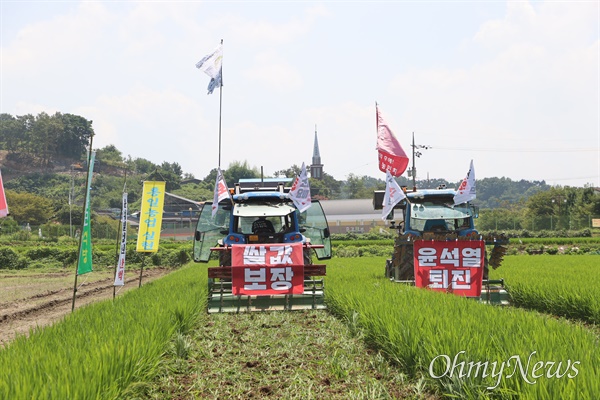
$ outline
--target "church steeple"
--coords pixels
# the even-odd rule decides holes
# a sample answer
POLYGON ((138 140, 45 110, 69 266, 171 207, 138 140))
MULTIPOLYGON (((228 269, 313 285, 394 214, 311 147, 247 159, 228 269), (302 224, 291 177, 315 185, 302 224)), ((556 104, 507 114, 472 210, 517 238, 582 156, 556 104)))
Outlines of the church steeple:
POLYGON ((317 129, 315 124, 315 132, 313 152, 312 161, 310 168, 311 173, 311 177, 315 179, 323 179, 323 164, 321 164, 321 161, 319 149, 317 135, 317 129))

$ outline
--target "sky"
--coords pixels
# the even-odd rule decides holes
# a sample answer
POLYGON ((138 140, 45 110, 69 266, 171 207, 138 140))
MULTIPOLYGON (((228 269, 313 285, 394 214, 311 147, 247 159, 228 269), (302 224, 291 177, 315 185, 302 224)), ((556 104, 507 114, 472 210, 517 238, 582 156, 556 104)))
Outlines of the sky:
POLYGON ((476 178, 497 177, 542 181, 559 186, 600 186, 600 6, 598 1, 210 1, 0 1, 0 112, 13 115, 71 113, 93 121, 95 150, 114 144, 126 157, 143 158, 157 164, 178 162, 184 172, 201 179, 220 164, 223 170, 233 162, 245 162, 269 175, 293 165, 311 164, 316 129, 323 171, 342 181, 351 175, 386 178, 377 166, 375 103, 407 154, 412 155, 412 135, 421 154, 416 160, 417 179, 440 178, 456 183, 464 178, 473 159, 476 178), (223 88, 207 95, 209 77, 194 66, 223 40, 223 88))

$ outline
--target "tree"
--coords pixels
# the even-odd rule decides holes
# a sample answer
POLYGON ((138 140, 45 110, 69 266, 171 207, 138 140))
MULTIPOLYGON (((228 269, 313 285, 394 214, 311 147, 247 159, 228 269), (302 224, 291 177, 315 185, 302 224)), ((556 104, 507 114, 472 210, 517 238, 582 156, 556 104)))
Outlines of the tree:
POLYGON ((14 220, 20 224, 24 224, 28 223, 32 225, 40 225, 45 223, 53 216, 54 212, 51 201, 49 199, 29 193, 21 193, 10 190, 6 190, 7 202, 9 206, 9 211, 14 220))
POLYGON ((55 118, 61 119, 63 128, 57 140, 58 151, 61 156, 78 160, 84 157, 91 138, 94 134, 94 131, 92 127, 92 121, 76 115, 66 113, 66 114, 55 113, 55 118))
POLYGON ((205 201, 210 200, 212 201, 214 193, 214 184, 209 189, 204 182, 200 184, 188 184, 182 185, 182 187, 172 192, 177 195, 191 200, 200 201, 205 201))
POLYGON ((372 198, 373 194, 373 187, 369 188, 366 184, 368 181, 368 177, 366 176, 359 177, 353 174, 349 174, 346 182, 342 189, 345 198, 354 199, 359 199, 372 198))
MULTIPOLYGON (((260 173, 257 167, 250 167, 247 161, 240 162, 238 161, 233 161, 223 173, 226 181, 228 185, 232 187, 236 183, 241 179, 260 178, 260 173)), ((216 175, 215 173, 213 184, 216 179, 216 175)))
POLYGON ((100 149, 96 150, 96 159, 100 161, 121 163, 125 161, 124 160, 121 152, 112 144, 100 149))
POLYGON ((288 178, 294 178, 300 174, 301 172, 301 167, 295 164, 289 168, 277 171, 274 172, 274 177, 278 177, 282 176, 288 178))
POLYGON ((136 174, 149 174, 158 167, 150 161, 146 159, 142 158, 136 158, 133 160, 129 159, 127 163, 132 165, 129 165, 130 169, 136 174))

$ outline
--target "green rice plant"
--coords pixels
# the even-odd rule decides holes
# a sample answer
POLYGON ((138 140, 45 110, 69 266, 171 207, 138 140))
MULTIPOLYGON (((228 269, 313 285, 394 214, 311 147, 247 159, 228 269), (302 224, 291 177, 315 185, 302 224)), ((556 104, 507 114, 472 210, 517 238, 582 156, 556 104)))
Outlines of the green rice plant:
POLYGON ((0 351, 0 398, 16 400, 23 399, 115 399, 132 383, 141 382, 154 375, 161 356, 167 350, 169 341, 176 333, 187 330, 191 319, 200 317, 206 304, 206 269, 188 266, 121 296, 115 300, 92 304, 77 310, 62 321, 51 326, 34 330, 28 338, 21 336, 0 351))
POLYGON ((504 278, 514 305, 572 319, 576 319, 595 324, 600 324, 600 258, 595 255, 564 255, 560 256, 544 255, 535 256, 506 256, 500 268, 489 273, 491 278, 504 278))
POLYGON ((348 320, 357 320, 352 317, 356 312, 366 341, 399 366, 405 374, 415 377, 421 376, 444 396, 470 399, 491 398, 548 399, 594 399, 600 391, 600 345, 594 332, 584 327, 518 308, 493 306, 450 294, 435 292, 387 281, 381 272, 385 257, 363 258, 357 259, 332 259, 328 264, 326 300, 330 311, 348 320))

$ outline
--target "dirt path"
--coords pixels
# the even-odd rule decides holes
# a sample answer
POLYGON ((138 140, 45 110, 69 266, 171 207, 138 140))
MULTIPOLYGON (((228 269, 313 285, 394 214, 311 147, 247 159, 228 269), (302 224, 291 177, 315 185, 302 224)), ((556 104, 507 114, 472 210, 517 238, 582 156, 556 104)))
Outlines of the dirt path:
MULTIPOLYGON (((0 347, 2 347, 19 335, 27 335, 32 328, 46 326, 60 320, 66 315, 71 312, 73 295, 73 286, 62 283, 60 287, 56 288, 51 285, 46 287, 37 285, 29 289, 25 289, 25 297, 0 304, 0 347)), ((112 299, 113 295, 113 278, 107 278, 89 282, 83 280, 78 289, 75 305, 76 309, 97 301, 112 299)), ((142 285, 167 274, 171 269, 153 268, 144 271, 142 278, 142 285)), ((126 279, 124 287, 118 292, 117 296, 122 295, 124 292, 138 288, 139 271, 131 271, 131 278, 126 279)), ((40 274, 38 275, 29 275, 28 278, 35 278, 44 280, 44 276, 50 281, 63 274, 40 274)))

